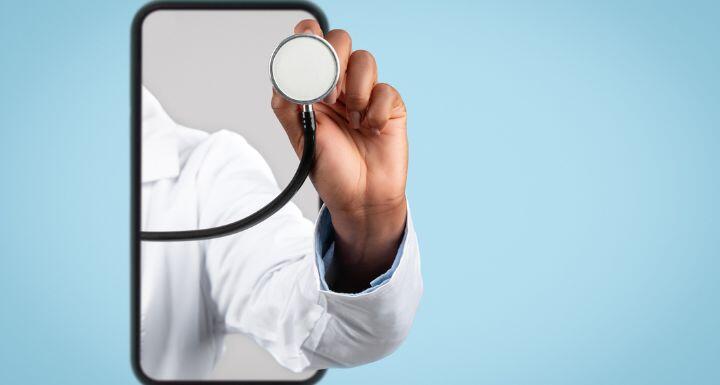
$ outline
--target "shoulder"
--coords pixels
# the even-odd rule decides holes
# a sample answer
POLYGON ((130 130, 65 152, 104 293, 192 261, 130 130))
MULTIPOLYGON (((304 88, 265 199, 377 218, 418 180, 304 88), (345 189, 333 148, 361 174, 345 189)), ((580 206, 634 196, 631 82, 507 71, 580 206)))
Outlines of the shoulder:
POLYGON ((271 178, 272 174, 268 165, 258 151, 250 145, 246 139, 238 133, 226 130, 211 131, 191 128, 178 123, 167 113, 158 99, 147 89, 143 87, 142 135, 143 167, 149 171, 153 168, 166 168, 155 172, 144 172, 143 175, 154 175, 158 177, 175 177, 179 173, 194 178, 204 174, 216 174, 221 170, 240 170, 271 178))
POLYGON ((219 172, 241 172, 247 174, 255 174, 274 179, 269 166, 261 155, 243 136, 238 133, 226 130, 220 130, 209 134, 204 132, 200 135, 196 134, 194 129, 179 127, 180 137, 185 137, 189 139, 180 148, 181 168, 186 169, 194 169, 204 174, 211 174, 216 177, 219 172))

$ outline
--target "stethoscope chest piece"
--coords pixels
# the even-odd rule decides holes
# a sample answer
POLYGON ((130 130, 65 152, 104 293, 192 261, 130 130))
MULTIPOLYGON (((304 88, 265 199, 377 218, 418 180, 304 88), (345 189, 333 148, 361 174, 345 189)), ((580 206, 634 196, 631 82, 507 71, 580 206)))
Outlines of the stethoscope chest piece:
POLYGON ((270 79, 276 91, 289 101, 299 104, 308 105, 320 101, 332 92, 337 84, 339 76, 339 62, 336 52, 330 44, 319 36, 307 34, 295 34, 281 41, 273 53, 270 62, 270 79))

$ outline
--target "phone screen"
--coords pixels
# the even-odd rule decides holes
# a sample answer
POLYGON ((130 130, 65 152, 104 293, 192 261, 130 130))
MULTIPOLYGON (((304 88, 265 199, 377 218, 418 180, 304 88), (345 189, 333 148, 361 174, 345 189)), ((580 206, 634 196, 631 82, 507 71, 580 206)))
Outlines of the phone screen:
MULTIPOLYGON (((303 19, 323 18, 311 8, 259 9, 225 8, 174 8, 167 6, 144 12, 136 22, 134 33, 134 152, 139 164, 134 167, 134 206, 136 231, 175 231, 222 225, 252 213, 273 199, 291 179, 300 162, 271 107, 272 90, 268 72, 269 60, 277 43, 293 33, 293 27, 303 19)), ((277 333, 289 299, 270 287, 276 266, 295 263, 299 258, 313 258, 313 231, 320 199, 308 180, 289 204, 265 221, 245 231, 221 239, 175 242, 151 242, 134 239, 134 363, 144 381, 314 381, 321 372, 290 370, 294 352, 288 347, 304 336, 277 333)))

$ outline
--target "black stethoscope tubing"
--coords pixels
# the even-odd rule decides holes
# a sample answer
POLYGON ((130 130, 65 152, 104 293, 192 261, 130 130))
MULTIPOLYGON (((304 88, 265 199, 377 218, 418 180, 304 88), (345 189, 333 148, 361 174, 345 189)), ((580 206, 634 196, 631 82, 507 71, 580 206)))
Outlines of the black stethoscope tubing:
POLYGON ((233 234, 247 229, 261 222, 271 216, 289 202, 306 180, 313 166, 315 153, 315 137, 316 125, 314 113, 310 105, 305 105, 300 115, 304 138, 303 150, 298 168, 290 182, 280 194, 270 202, 252 214, 240 220, 216 227, 192 230, 170 231, 140 231, 140 239, 144 241, 188 241, 209 239, 233 234))

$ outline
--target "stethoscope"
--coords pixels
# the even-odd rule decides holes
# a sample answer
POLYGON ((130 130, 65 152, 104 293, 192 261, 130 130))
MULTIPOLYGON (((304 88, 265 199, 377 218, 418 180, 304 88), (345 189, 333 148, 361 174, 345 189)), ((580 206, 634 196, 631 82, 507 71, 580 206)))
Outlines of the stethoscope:
POLYGON ((205 229, 174 231, 141 231, 140 238, 145 241, 186 241, 208 239, 230 235, 247 229, 265 220, 289 202, 303 184, 312 169, 315 152, 315 139, 316 123, 312 104, 323 99, 333 91, 337 84, 339 76, 339 60, 333 47, 323 38, 309 34, 295 34, 281 41, 273 52, 270 61, 270 79, 275 90, 286 99, 303 107, 300 116, 304 134, 304 145, 299 166, 290 182, 278 196, 254 213, 240 220, 220 226, 205 229))

